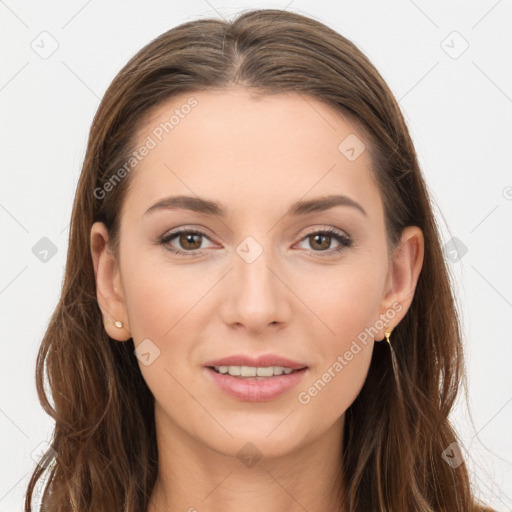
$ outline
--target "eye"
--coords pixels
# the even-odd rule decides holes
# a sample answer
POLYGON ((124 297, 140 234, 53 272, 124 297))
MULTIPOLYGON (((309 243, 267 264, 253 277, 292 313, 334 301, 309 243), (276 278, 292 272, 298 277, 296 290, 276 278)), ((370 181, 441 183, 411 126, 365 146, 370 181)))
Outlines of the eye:
POLYGON ((300 241, 307 241, 313 249, 309 252, 317 253, 321 253, 320 256, 328 255, 339 252, 352 245, 352 239, 347 235, 332 228, 329 228, 324 230, 311 232, 300 241), (333 250, 326 251, 330 248, 332 238, 339 243, 339 247, 333 250))
POLYGON ((158 241, 159 244, 166 246, 166 249, 176 254, 185 255, 190 255, 197 254, 197 251, 201 252, 201 238, 208 238, 205 234, 200 231, 186 229, 182 229, 163 235, 158 241), (178 244, 186 250, 183 250, 170 244, 175 239, 177 239, 178 244))

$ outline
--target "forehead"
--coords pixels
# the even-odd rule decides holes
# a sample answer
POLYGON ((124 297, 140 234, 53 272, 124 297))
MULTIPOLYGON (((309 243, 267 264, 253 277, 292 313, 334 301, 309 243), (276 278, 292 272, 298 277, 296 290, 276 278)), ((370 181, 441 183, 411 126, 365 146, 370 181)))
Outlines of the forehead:
POLYGON ((146 118, 138 133, 137 149, 145 144, 152 147, 130 173, 132 182, 129 192, 137 202, 145 205, 167 195, 179 193, 213 198, 225 204, 251 205, 255 208, 263 207, 272 201, 285 207, 303 197, 342 193, 368 204, 378 202, 378 189, 371 170, 371 160, 368 148, 369 143, 350 121, 326 104, 312 97, 297 93, 282 93, 258 97, 244 88, 235 88, 225 91, 214 90, 179 94, 158 106, 146 118), (260 198, 265 202, 258 206, 260 198))

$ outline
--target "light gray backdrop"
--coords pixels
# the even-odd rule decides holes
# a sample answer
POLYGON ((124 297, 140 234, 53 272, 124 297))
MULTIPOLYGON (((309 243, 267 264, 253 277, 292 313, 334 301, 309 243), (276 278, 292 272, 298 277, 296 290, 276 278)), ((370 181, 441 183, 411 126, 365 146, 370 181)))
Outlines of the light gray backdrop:
POLYGON ((436 208, 462 312, 473 425, 461 398, 452 418, 464 441, 464 451, 482 497, 500 511, 512 511, 512 369, 512 342, 510 323, 512 312, 512 152, 512 2, 508 0, 429 2, 425 0, 361 1, 222 2, 218 0, 120 2, 93 0, 28 1, 0 0, 0 98, 1 118, 0 211, 1 239, 0 264, 1 357, 0 426, 1 435, 0 512, 21 511, 23 495, 42 443, 50 440, 52 424, 40 406, 35 391, 34 374, 36 353, 48 321, 58 299, 66 253, 71 206, 92 118, 108 84, 129 58, 154 37, 176 25, 200 17, 231 17, 240 10, 267 7, 285 9, 313 16, 352 40, 368 55, 393 90, 406 116, 436 208))

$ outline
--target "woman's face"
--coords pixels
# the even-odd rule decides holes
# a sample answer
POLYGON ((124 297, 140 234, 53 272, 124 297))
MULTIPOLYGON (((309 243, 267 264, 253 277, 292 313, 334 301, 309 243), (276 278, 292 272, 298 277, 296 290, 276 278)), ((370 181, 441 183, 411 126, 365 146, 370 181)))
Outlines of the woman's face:
MULTIPOLYGON (((344 414, 360 391, 368 371, 374 342, 383 338, 386 320, 392 328, 399 323, 410 303, 422 259, 421 231, 410 227, 398 262, 388 261, 383 204, 370 169, 370 154, 361 134, 327 106, 308 96, 279 94, 256 99, 242 89, 181 94, 157 109, 141 130, 128 190, 121 212, 119 258, 117 262, 106 252, 95 254, 100 305, 107 317, 124 322, 122 330, 107 322, 108 335, 121 341, 133 337, 143 376, 155 398, 157 424, 166 429, 185 432, 195 441, 220 453, 235 454, 249 441, 260 454, 278 456, 309 443, 328 432, 341 431, 344 414), (262 378, 222 375, 207 367, 210 363, 232 356, 246 356, 250 361, 227 361, 231 374, 241 366, 269 367, 284 366, 282 358, 295 361, 302 371, 262 378), (172 200, 178 196, 187 196, 189 200, 172 200)), ((93 239, 106 233, 100 224, 93 225, 93 239)))

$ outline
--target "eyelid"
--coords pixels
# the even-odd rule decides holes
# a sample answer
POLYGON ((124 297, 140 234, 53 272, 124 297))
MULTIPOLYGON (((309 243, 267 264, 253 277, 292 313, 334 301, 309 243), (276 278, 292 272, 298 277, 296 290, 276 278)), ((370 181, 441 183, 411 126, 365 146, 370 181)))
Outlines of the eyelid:
POLYGON ((301 240, 306 237, 312 234, 325 232, 329 232, 334 233, 345 236, 350 239, 350 235, 343 230, 338 228, 333 227, 333 226, 326 225, 324 226, 320 226, 322 227, 315 226, 310 229, 308 227, 308 229, 301 239, 301 240))

